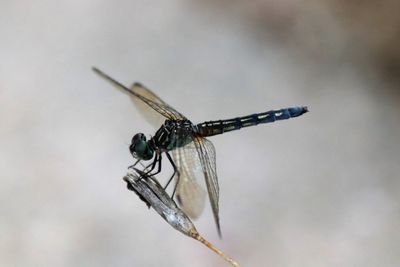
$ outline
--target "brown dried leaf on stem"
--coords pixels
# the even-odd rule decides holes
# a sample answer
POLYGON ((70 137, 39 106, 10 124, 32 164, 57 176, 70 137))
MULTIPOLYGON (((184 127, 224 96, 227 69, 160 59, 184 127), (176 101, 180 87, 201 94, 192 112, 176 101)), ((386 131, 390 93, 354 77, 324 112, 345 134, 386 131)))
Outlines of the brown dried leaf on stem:
POLYGON ((152 207, 158 214, 174 228, 184 234, 199 241, 222 257, 233 266, 239 267, 240 265, 235 261, 202 237, 196 229, 193 223, 189 218, 176 204, 165 191, 161 185, 155 180, 150 177, 146 176, 146 174, 139 170, 132 168, 124 178, 128 185, 128 189, 134 191, 139 196, 141 200, 145 202, 148 207, 152 207))

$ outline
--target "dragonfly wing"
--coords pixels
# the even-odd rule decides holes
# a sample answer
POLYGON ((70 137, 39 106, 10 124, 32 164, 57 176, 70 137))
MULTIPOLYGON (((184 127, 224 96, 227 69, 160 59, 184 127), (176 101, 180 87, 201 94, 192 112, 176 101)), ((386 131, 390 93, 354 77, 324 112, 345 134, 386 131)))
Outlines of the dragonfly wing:
MULTIPOLYGON (((150 109, 148 105, 139 98, 132 95, 131 98, 135 106, 144 119, 149 123, 156 128, 163 124, 165 120, 165 116, 161 115, 160 113, 155 111, 154 109, 150 109)), ((136 83, 131 86, 131 90, 139 94, 156 103, 161 104, 162 104, 163 101, 154 94, 148 95, 147 94, 148 92, 153 93, 150 91, 145 91, 141 92, 143 87, 137 86, 137 84, 136 83)))
POLYGON ((196 175, 201 169, 201 164, 196 148, 192 142, 186 146, 177 148, 172 151, 172 155, 177 166, 179 173, 179 178, 177 186, 176 193, 177 199, 179 204, 189 217, 195 219, 200 216, 204 208, 205 200, 206 193, 204 189, 199 183, 196 175))
POLYGON ((202 168, 203 173, 205 178, 209 198, 213 213, 214 218, 217 228, 219 236, 221 236, 220 224, 219 219, 219 190, 218 179, 216 169, 216 158, 215 149, 211 141, 201 137, 194 137, 193 141, 196 147, 197 152, 201 162, 202 168))
MULTIPOLYGON (((172 119, 178 120, 187 119, 175 109, 169 105, 153 92, 149 89, 139 83, 134 83, 131 87, 131 91, 157 104, 165 110, 169 115, 171 120, 172 119)), ((145 119, 155 127, 159 127, 163 123, 165 119, 160 114, 149 109, 147 105, 141 99, 137 97, 131 97, 131 98, 135 104, 139 111, 145 119)))
POLYGON ((157 96, 148 89, 136 82, 132 87, 133 88, 128 88, 115 80, 103 72, 93 66, 93 70, 99 75, 105 79, 110 82, 118 89, 122 92, 129 95, 133 100, 134 98, 139 99, 143 102, 148 106, 161 115, 166 118, 172 120, 186 119, 185 117, 163 101, 157 96))

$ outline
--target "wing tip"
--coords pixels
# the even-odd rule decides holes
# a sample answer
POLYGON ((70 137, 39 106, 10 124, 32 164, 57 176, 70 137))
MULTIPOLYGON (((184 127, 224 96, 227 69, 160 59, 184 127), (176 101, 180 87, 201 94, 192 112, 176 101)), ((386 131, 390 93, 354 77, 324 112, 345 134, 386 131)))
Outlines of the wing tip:
POLYGON ((92 71, 93 71, 101 76, 109 76, 107 75, 101 70, 97 67, 95 66, 93 66, 91 67, 92 71))
POLYGON ((217 230, 219 238, 222 239, 222 234, 221 229, 219 223, 217 225, 217 230))
POLYGON ((93 71, 100 76, 108 80, 109 80, 113 81, 114 80, 98 68, 94 66, 91 67, 92 71, 93 71))
POLYGON ((92 71, 93 71, 98 74, 102 74, 102 71, 99 71, 101 70, 94 66, 91 67, 92 71))
POLYGON ((220 224, 219 216, 218 212, 216 213, 214 213, 215 225, 216 223, 217 231, 218 235, 221 240, 222 238, 222 234, 220 224))

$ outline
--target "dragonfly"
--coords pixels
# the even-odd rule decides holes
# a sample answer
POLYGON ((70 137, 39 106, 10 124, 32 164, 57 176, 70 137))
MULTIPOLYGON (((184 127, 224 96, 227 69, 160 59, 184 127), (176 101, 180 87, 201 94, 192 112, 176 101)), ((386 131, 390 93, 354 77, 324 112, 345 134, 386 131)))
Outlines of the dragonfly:
POLYGON ((151 162, 145 168, 145 177, 150 178, 161 172, 162 158, 164 153, 175 171, 165 186, 165 189, 172 180, 176 179, 172 197, 176 194, 176 199, 183 210, 193 219, 197 218, 202 213, 207 193, 211 207, 218 234, 221 236, 219 213, 219 188, 216 167, 216 155, 213 143, 206 138, 212 136, 260 124, 271 123, 278 120, 283 120, 300 116, 308 111, 307 106, 299 106, 264 112, 230 119, 209 121, 193 124, 190 120, 164 101, 149 89, 139 83, 134 83, 130 88, 125 86, 94 66, 92 70, 125 94, 129 95, 145 118, 159 128, 154 135, 148 139, 143 133, 138 133, 133 136, 129 148, 131 154, 137 161, 133 166, 142 161, 151 162), (197 169, 205 180, 207 192, 199 182, 197 169))

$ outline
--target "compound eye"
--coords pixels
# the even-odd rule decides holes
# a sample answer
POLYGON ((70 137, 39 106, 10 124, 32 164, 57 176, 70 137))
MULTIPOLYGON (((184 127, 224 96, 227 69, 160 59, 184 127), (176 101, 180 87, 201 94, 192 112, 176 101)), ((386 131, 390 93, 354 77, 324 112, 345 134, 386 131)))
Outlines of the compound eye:
POLYGON ((149 152, 150 154, 149 149, 146 139, 145 135, 142 133, 138 133, 133 136, 131 144, 129 148, 129 149, 131 153, 134 158, 142 159, 146 159, 146 161, 149 156, 150 158, 149 152))
POLYGON ((142 133, 137 133, 139 134, 135 134, 132 139, 131 142, 132 146, 133 145, 140 141, 146 141, 146 138, 144 134, 142 133))

